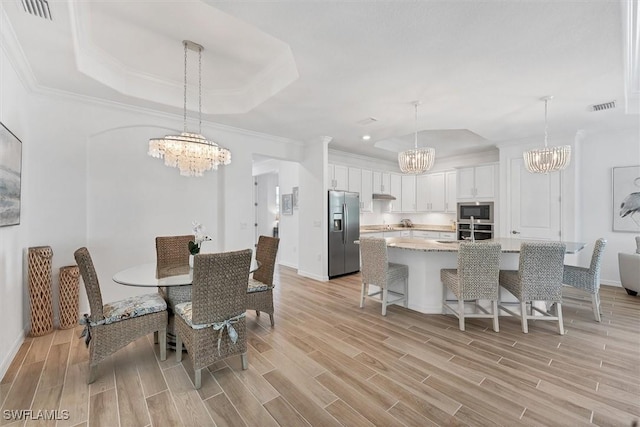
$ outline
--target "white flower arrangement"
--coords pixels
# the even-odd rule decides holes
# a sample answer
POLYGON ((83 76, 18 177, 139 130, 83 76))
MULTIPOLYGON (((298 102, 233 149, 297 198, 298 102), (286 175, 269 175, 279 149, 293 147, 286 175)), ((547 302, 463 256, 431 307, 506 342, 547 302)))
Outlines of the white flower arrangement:
POLYGON ((197 255, 200 251, 201 243, 205 241, 210 241, 211 237, 205 233, 205 227, 197 221, 193 221, 192 224, 193 227, 192 230, 195 237, 194 240, 189 242, 189 250, 192 255, 197 255))

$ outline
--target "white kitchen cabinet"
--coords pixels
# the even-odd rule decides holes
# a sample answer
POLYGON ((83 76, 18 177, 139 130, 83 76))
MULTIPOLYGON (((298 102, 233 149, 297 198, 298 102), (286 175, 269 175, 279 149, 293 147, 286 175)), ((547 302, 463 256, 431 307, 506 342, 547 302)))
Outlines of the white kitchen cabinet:
POLYGON ((328 185, 329 189, 337 190, 341 190, 348 191, 349 188, 348 183, 348 167, 339 165, 328 164, 328 185))
POLYGON ((390 173, 378 172, 374 171, 372 179, 373 179, 373 193, 390 194, 390 173))
POLYGON ((383 232, 376 232, 372 233, 361 233, 360 236, 361 238, 366 237, 370 237, 383 238, 385 237, 385 233, 383 232))
POLYGON ((384 236, 385 238, 392 237, 402 237, 402 231, 386 231, 384 232, 384 236))
POLYGON ((457 197, 459 200, 472 199, 494 199, 496 193, 495 189, 496 181, 496 165, 491 164, 479 166, 459 169, 457 175, 457 197))
POLYGON ((361 193, 361 188, 362 174, 361 169, 357 168, 349 167, 348 170, 348 191, 353 192, 361 193))
POLYGON ((456 233, 452 231, 450 232, 427 231, 417 230, 412 230, 412 238, 435 240, 457 240, 456 233))
POLYGON ((442 240, 457 240, 456 232, 452 232, 454 231, 450 232, 441 232, 439 233, 440 235, 439 239, 442 240))
POLYGON ((401 175, 401 212, 416 212, 416 175, 401 175))
POLYGON ((416 178, 416 210, 419 212, 445 212, 445 173, 435 173, 433 174, 421 175, 416 178))
POLYGON ((445 212, 450 213, 457 213, 457 191, 456 187, 457 177, 457 171, 449 171, 445 173, 445 212))
POLYGON ((373 210, 372 196, 373 190, 373 175, 371 170, 361 169, 361 189, 360 198, 361 208, 361 212, 372 212, 373 210))
POLYGON ((390 174, 390 195, 394 196, 397 200, 392 200, 390 204, 390 212, 402 212, 402 175, 398 174, 390 174))

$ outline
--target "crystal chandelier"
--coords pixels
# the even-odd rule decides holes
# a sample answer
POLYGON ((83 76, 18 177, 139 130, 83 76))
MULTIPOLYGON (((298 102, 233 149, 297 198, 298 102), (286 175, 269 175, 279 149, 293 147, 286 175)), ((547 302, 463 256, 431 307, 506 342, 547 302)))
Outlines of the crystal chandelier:
POLYGON ((416 100, 415 105, 415 128, 414 149, 407 150, 398 154, 398 160, 401 171, 407 174, 421 174, 429 170, 433 165, 435 157, 435 149, 430 147, 424 147, 418 148, 417 143, 418 138, 417 119, 417 113, 420 102, 416 100))
POLYGON ((554 97, 550 96, 541 99, 545 101, 545 119, 544 148, 528 150, 523 153, 525 167, 529 172, 536 173, 545 173, 557 171, 564 169, 569 165, 571 152, 571 145, 558 146, 549 148, 548 144, 547 103, 554 97))
POLYGON ((202 46, 193 42, 187 40, 183 41, 184 51, 184 115, 183 132, 179 135, 167 135, 163 138, 150 139, 148 153, 152 157, 163 158, 166 166, 179 168, 181 176, 202 176, 205 171, 217 169, 219 164, 228 165, 231 161, 231 154, 229 150, 219 146, 215 142, 207 140, 201 133, 202 121, 202 90, 201 86, 202 58, 202 46), (187 132, 187 54, 189 49, 199 52, 199 74, 198 79, 199 101, 199 133, 187 132))

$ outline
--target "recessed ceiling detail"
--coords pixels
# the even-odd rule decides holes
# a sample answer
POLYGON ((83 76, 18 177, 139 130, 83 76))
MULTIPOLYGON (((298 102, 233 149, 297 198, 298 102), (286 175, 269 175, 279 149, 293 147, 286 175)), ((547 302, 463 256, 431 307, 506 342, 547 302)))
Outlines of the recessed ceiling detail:
MULTIPOLYGON (((75 59, 79 71, 120 93, 142 99, 176 107, 182 107, 184 66, 180 41, 187 38, 203 46, 202 66, 207 79, 202 81, 203 101, 202 112, 206 114, 223 114, 246 113, 280 91, 298 78, 297 69, 291 50, 287 44, 259 30, 204 3, 190 2, 188 10, 176 8, 174 3, 153 2, 153 13, 149 13, 149 2, 130 2, 125 9, 116 2, 70 2, 75 59)), ((190 81, 188 91, 197 91, 197 85, 190 81)), ((188 105, 190 111, 198 108, 194 105, 188 105)))
MULTIPOLYGON (((477 134, 467 129, 449 129, 445 130, 425 130, 418 132, 418 147, 434 147, 438 157, 447 157, 466 153, 487 151, 495 149, 495 142, 488 140, 477 134)), ((375 147, 397 153, 413 148, 415 134, 413 133, 396 138, 390 138, 378 141, 374 145, 375 147)))

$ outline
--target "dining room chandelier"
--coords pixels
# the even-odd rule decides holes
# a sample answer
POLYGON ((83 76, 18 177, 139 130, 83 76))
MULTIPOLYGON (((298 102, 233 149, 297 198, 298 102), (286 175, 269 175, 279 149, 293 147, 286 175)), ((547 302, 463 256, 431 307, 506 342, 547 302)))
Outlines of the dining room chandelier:
POLYGON ((207 139, 201 134, 202 122, 202 45, 184 39, 183 43, 184 49, 184 95, 183 99, 184 111, 183 132, 178 135, 167 135, 162 138, 149 139, 148 155, 157 158, 164 158, 164 165, 171 167, 178 167, 182 176, 202 176, 205 171, 217 169, 219 165, 228 165, 231 161, 231 154, 229 150, 220 146, 216 143, 207 139), (198 51, 198 89, 199 97, 198 106, 199 128, 198 133, 187 132, 187 64, 188 50, 198 51))
POLYGON ((408 174, 421 174, 429 170, 433 165, 435 157, 435 149, 430 147, 420 147, 419 149, 417 144, 418 138, 417 120, 419 101, 414 102, 415 110, 415 125, 414 148, 409 150, 404 151, 398 154, 398 158, 399 166, 402 172, 408 174))
POLYGON ((540 173, 544 174, 565 169, 570 164, 571 146, 567 145, 552 147, 548 147, 548 123, 547 119, 548 103, 553 97, 549 96, 541 99, 545 102, 545 120, 544 143, 544 148, 528 150, 523 153, 524 163, 527 170, 533 173, 540 173))

